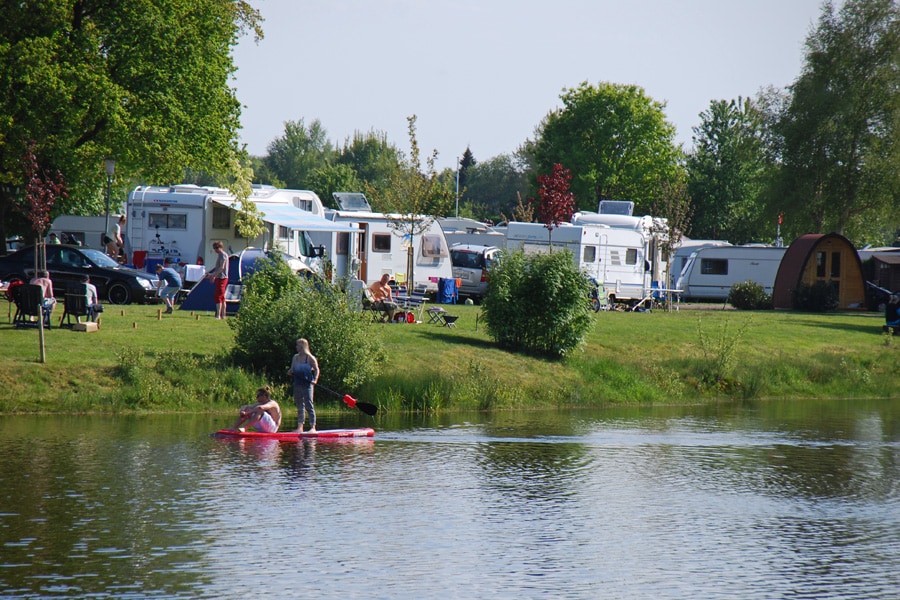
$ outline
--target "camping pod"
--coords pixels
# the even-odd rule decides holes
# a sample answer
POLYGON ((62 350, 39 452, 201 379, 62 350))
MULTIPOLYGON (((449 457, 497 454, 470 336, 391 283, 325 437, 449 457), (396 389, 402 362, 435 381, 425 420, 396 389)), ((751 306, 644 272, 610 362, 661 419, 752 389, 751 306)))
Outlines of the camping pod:
POLYGON ((861 264, 857 251, 849 240, 837 233, 827 234, 806 234, 796 239, 786 251, 776 275, 773 293, 773 302, 776 309, 792 309, 792 294, 801 284, 812 285, 818 282, 826 282, 836 287, 838 294, 838 309, 860 309, 865 307, 866 293, 861 264))

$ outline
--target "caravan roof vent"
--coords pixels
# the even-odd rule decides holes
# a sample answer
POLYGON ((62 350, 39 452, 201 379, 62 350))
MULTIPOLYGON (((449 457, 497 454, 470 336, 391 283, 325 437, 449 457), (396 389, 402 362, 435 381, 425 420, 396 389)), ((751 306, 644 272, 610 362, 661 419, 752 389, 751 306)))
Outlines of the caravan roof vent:
POLYGON ((360 193, 334 192, 333 197, 337 205, 339 210, 355 212, 371 212, 372 210, 370 205, 364 194, 360 193))
POLYGON ((634 204, 632 201, 610 200, 601 200, 599 203, 599 207, 598 212, 601 214, 609 214, 631 216, 633 215, 634 204))

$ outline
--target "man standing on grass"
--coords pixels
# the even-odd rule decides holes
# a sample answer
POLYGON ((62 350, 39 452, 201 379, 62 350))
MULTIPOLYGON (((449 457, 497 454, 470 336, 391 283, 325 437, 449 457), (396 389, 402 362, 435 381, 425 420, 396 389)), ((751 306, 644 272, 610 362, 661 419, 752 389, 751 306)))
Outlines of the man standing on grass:
POLYGON ((169 314, 173 313, 175 299, 182 286, 182 281, 180 276, 176 270, 170 266, 170 258, 165 258, 165 268, 162 264, 156 266, 157 275, 159 279, 160 285, 166 284, 159 293, 160 298, 162 298, 167 306, 165 314, 169 314))
POLYGON ((214 283, 215 287, 213 298, 216 306, 216 319, 226 319, 226 308, 225 293, 228 282, 228 256, 221 241, 217 241, 212 244, 213 249, 217 254, 217 260, 213 269, 207 273, 207 277, 214 283))

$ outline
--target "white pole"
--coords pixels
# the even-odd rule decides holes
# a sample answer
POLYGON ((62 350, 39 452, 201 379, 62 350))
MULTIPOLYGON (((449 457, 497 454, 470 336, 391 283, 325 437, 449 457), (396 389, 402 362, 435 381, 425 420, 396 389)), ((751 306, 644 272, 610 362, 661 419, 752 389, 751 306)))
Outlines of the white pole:
POLYGON ((458 156, 456 159, 457 163, 456 176, 456 218, 459 219, 459 187, 460 165, 460 160, 458 156))

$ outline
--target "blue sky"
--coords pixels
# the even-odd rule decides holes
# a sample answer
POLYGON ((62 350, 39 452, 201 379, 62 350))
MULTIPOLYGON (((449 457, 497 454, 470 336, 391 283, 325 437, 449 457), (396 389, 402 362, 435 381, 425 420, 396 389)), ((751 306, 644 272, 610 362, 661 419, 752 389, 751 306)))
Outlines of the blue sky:
POLYGON ((517 150, 548 112, 559 106, 562 89, 604 81, 639 85, 654 99, 666 104, 666 116, 677 129, 677 141, 690 149, 692 130, 711 100, 754 96, 761 87, 789 85, 801 71, 804 41, 820 15, 821 0, 556 0, 548 3, 529 0, 249 0, 263 14, 265 37, 258 45, 244 37, 235 51, 237 97, 243 105, 241 138, 252 154, 265 155, 269 142, 283 134, 285 121, 319 119, 337 146, 357 132, 380 131, 402 150, 409 151, 406 116, 417 115, 417 139, 424 154, 438 150, 438 168, 451 167, 468 145, 478 161, 517 150))

